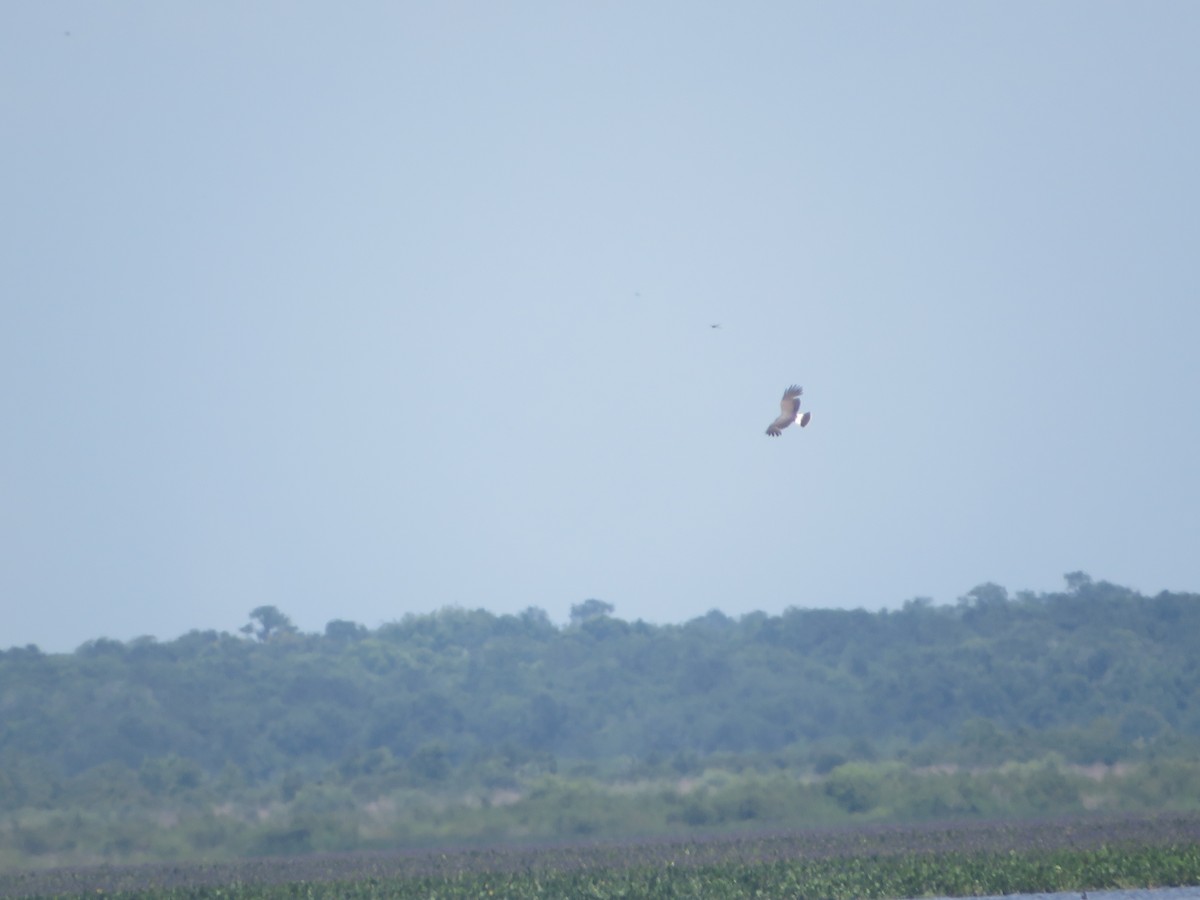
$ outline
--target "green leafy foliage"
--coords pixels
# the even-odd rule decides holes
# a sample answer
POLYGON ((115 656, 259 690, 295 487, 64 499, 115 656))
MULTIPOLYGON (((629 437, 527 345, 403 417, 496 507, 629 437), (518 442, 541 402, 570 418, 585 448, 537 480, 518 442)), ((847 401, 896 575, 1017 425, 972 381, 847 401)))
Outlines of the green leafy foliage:
MULTIPOLYGON (((1194 818, 1156 817, 1082 822, 1060 821, 1019 825, 996 823, 956 827, 892 828, 806 832, 704 841, 663 841, 370 855, 311 856, 303 860, 214 865, 73 868, 38 874, 0 875, 0 896, 103 896, 117 898, 238 898, 242 900, 273 898, 484 898, 636 897, 645 898, 874 898, 1055 892, 1196 884, 1200 879, 1200 851, 1193 838, 1197 823, 1194 818)), ((307 840, 302 831, 279 834, 270 847, 288 849, 307 840)))
POLYGON ((962 753, 982 763, 1039 755, 1050 748, 1077 762, 1112 762, 1142 747, 1200 734, 1200 644, 1200 596, 1164 593, 1152 598, 1072 573, 1070 592, 1013 598, 995 584, 976 587, 950 608, 914 601, 895 612, 790 609, 778 617, 753 614, 734 620, 715 612, 681 626, 655 626, 613 618, 611 605, 592 599, 576 606, 569 627, 556 629, 539 609, 518 616, 454 609, 400 620, 373 631, 342 621, 331 622, 322 635, 299 634, 280 610, 263 606, 251 612, 253 641, 217 632, 193 632, 172 642, 95 640, 64 656, 18 647, 0 654, 5 716, 0 721, 0 760, 36 759, 61 777, 114 761, 138 770, 147 759, 176 755, 213 772, 231 764, 257 779, 293 767, 341 763, 381 748, 405 759, 437 743, 453 767, 497 747, 575 759, 772 752, 815 743, 886 749, 961 742, 962 753), (1052 749, 1038 736, 1071 736, 1052 749))
POLYGON ((303 634, 275 607, 256 608, 243 635, 195 631, 170 642, 92 640, 71 654, 45 654, 30 646, 0 652, 0 844, 0 867, 95 858, 127 860, 344 850, 359 847, 525 838, 590 837, 838 822, 1049 814, 1096 809, 1193 809, 1200 805, 1200 644, 1200 595, 1162 593, 1152 598, 1072 572, 1065 592, 1034 596, 981 584, 950 607, 915 599, 896 611, 791 610, 732 618, 715 611, 680 626, 620 620, 611 604, 587 599, 560 629, 539 609, 512 616, 458 608, 403 618, 374 630, 336 619, 320 634, 303 634))

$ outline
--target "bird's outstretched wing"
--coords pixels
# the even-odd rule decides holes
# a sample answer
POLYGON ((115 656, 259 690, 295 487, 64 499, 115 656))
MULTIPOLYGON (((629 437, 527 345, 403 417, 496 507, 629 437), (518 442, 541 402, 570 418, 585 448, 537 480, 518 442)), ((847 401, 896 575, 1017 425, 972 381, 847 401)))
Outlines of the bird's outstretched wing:
POLYGON ((780 402, 781 414, 766 430, 766 434, 770 436, 780 436, 782 430, 795 422, 800 405, 800 400, 803 390, 800 386, 792 385, 784 393, 780 402))

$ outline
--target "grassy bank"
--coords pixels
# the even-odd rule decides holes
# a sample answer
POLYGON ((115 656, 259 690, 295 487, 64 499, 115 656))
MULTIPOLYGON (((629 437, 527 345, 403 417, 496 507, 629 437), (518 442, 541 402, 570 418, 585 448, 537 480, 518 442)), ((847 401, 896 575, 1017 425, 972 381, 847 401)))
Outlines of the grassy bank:
POLYGON ((294 859, 266 859, 229 864, 73 868, 0 877, 0 897, 217 898, 473 898, 643 897, 648 898, 869 898, 1052 892, 1200 884, 1200 816, 1190 815, 1150 817, 1095 818, 1039 822, 896 826, 767 834, 686 842, 658 839, 639 842, 482 849, 435 852, 312 856, 294 859))
POLYGON ((200 860, 231 862, 261 856, 305 856, 412 848, 434 848, 562 841, 625 840, 629 835, 707 838, 735 833, 861 826, 869 824, 970 819, 1008 821, 1072 815, 1199 811, 1200 762, 1175 760, 1086 769, 1051 758, 990 768, 912 767, 892 761, 843 763, 820 775, 763 762, 757 769, 737 759, 686 776, 643 773, 531 773, 501 787, 451 784, 419 787, 394 784, 385 775, 342 782, 335 778, 217 789, 203 784, 162 794, 140 794, 121 782, 119 771, 104 783, 89 774, 89 789, 76 785, 41 803, 0 810, 0 872, 102 864, 183 863, 200 860))

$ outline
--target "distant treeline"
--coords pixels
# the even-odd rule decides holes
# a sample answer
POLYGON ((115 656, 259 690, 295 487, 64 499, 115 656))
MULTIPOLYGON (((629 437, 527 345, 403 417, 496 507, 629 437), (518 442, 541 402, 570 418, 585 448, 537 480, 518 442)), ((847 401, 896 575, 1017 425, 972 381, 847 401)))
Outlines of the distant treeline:
POLYGON ((804 754, 819 773, 851 758, 987 764, 1057 752, 1070 763, 1114 762, 1193 743, 1200 730, 1200 595, 1163 592, 1153 597, 1072 572, 1062 593, 1012 595, 993 583, 976 587, 951 606, 914 599, 895 612, 790 609, 778 616, 750 613, 735 619, 716 611, 678 626, 618 619, 611 605, 592 599, 574 607, 570 624, 559 628, 538 608, 511 616, 456 608, 407 617, 374 630, 346 621, 331 621, 322 634, 301 634, 277 607, 256 608, 242 634, 194 631, 176 640, 91 641, 70 654, 45 654, 30 646, 0 652, 0 802, 16 802, 26 775, 72 777, 104 763, 173 778, 219 774, 252 782, 337 767, 346 775, 402 760, 415 778, 435 782, 466 766, 502 781, 507 770, 533 762, 552 772, 557 761, 635 760, 684 772, 714 754, 804 754))

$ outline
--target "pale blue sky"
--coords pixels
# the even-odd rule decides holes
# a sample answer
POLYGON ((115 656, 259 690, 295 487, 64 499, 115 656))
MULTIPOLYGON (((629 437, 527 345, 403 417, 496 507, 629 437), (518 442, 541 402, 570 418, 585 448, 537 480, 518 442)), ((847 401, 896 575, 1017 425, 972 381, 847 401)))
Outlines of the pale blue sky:
POLYGON ((1145 591, 1200 590, 1200 301, 1200 4, 1191 2, 651 3, 110 3, 41 1, 0 6, 0 561, 1 643, 68 651, 89 638, 174 637, 193 628, 237 630, 255 605, 275 604, 309 632, 338 617, 370 625, 453 604, 507 613, 538 605, 563 622, 572 603, 600 597, 625 618, 662 622, 790 607, 894 607, 917 595, 946 604, 985 580, 1016 590, 1055 591, 1072 569, 1145 591), (802 383, 813 424, 771 440, 762 433, 789 383, 802 383))

